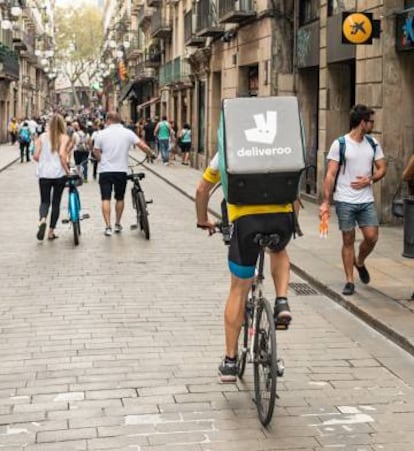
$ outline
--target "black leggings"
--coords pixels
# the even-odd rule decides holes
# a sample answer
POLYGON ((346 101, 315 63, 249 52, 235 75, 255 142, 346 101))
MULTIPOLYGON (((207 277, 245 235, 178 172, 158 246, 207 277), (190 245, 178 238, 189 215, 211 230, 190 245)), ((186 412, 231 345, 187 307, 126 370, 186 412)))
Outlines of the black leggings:
POLYGON ((26 155, 26 161, 29 162, 30 160, 30 143, 31 142, 27 143, 20 142, 20 148, 21 162, 25 161, 24 160, 24 155, 26 155))
POLYGON ((50 205, 51 199, 51 192, 53 187, 52 206, 51 216, 50 223, 50 228, 54 229, 56 226, 60 211, 60 204, 63 192, 65 187, 66 178, 65 176, 60 178, 55 179, 45 178, 40 178, 39 181, 40 192, 41 202, 39 212, 40 219, 47 217, 50 205))

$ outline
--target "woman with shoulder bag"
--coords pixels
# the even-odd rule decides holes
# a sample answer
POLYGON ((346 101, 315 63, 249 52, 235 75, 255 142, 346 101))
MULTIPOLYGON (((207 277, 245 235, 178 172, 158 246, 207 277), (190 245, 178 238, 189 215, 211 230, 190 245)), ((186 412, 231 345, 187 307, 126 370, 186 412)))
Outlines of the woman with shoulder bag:
POLYGON ((184 124, 182 129, 179 133, 179 142, 182 152, 182 163, 183 165, 187 165, 189 164, 188 159, 189 161, 189 154, 191 150, 192 138, 191 133, 191 129, 190 125, 186 123, 187 124, 184 124))
POLYGON ((48 236, 49 241, 57 238, 54 232, 60 211, 60 204, 66 181, 66 177, 69 173, 68 158, 68 151, 70 147, 70 138, 66 133, 66 129, 63 117, 55 113, 50 120, 48 130, 39 136, 35 143, 35 150, 33 158, 38 164, 37 174, 39 178, 39 183, 41 203, 39 210, 39 225, 37 234, 37 238, 40 242, 44 239, 46 228, 46 222, 49 210, 50 204, 52 204, 52 208, 48 236))

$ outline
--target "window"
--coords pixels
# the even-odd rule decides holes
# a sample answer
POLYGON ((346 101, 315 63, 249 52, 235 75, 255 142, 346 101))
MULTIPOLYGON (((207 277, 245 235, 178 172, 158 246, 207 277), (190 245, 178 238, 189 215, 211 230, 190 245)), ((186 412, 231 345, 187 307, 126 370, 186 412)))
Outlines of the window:
POLYGON ((319 0, 304 0, 300 2, 299 21, 300 25, 303 25, 318 19, 319 17, 319 0))
POLYGON ((334 15, 342 13, 340 12, 355 10, 356 8, 356 0, 329 0, 328 3, 328 15, 330 16, 334 15))
POLYGON ((405 6, 406 10, 408 8, 414 8, 414 0, 405 0, 405 6))

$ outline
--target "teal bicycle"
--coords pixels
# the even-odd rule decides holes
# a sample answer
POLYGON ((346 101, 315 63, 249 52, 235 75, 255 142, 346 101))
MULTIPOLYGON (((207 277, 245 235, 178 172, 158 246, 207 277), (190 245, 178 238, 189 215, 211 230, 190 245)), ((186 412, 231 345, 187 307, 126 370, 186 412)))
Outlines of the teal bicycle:
POLYGON ((82 177, 78 174, 72 174, 67 177, 66 188, 67 186, 69 190, 68 195, 68 218, 61 221, 66 224, 71 224, 73 232, 73 238, 75 246, 79 245, 79 243, 81 232, 80 222, 81 220, 89 218, 88 214, 81 215, 81 204, 79 192, 77 187, 82 185, 83 181, 82 177))

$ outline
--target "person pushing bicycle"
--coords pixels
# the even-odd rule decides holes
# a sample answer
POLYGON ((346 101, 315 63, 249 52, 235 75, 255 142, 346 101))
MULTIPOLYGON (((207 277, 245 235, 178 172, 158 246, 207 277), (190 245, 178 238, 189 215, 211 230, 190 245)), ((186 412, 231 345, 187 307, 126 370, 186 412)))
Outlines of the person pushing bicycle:
MULTIPOLYGON (((235 382, 237 378, 237 350, 239 334, 244 320, 245 303, 254 278, 256 261, 259 254, 259 246, 253 240, 257 233, 272 234, 278 234, 280 238, 279 244, 270 251, 271 272, 276 292, 274 308, 274 316, 276 324, 287 329, 292 318, 287 297, 290 272, 290 263, 286 247, 291 238, 293 232, 292 221, 293 210, 291 204, 279 205, 227 205, 229 221, 233 223, 228 256, 228 263, 231 275, 230 289, 225 309, 225 357, 219 366, 219 376, 222 382, 235 382)), ((197 187, 196 196, 197 227, 207 229, 212 234, 216 229, 216 224, 209 219, 208 214, 209 193, 220 180, 218 152, 205 171, 197 187)))

